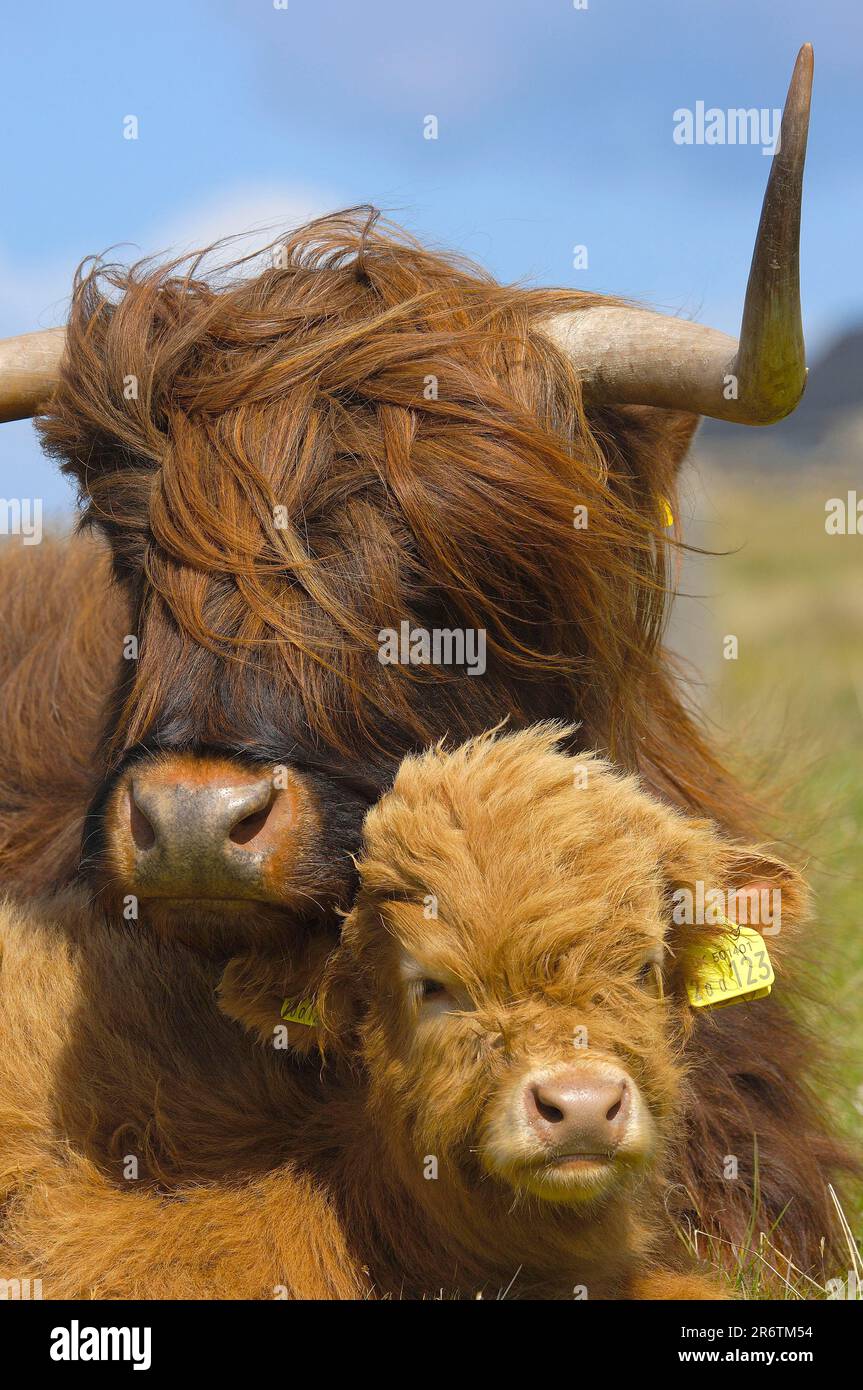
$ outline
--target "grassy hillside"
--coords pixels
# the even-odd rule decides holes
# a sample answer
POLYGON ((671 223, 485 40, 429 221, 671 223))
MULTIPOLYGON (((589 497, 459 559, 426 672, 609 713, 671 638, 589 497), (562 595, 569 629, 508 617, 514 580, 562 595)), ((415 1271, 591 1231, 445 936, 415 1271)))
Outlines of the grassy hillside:
MULTIPOLYGON (((709 673, 708 711, 722 729, 741 774, 783 805, 783 823, 787 832, 810 856, 809 872, 816 891, 820 941, 817 968, 827 1003, 811 1013, 811 1027, 826 1041, 837 1068, 832 1103, 837 1122, 858 1150, 863 1148, 863 769, 863 535, 829 536, 825 530, 825 502, 855 484, 836 484, 836 469, 815 477, 775 474, 757 487, 713 473, 709 477, 712 546, 735 553, 705 563, 713 621, 714 660, 709 673), (730 634, 739 640, 736 660, 723 656, 723 639, 730 634)), ((857 1193, 845 1198, 845 1211, 859 1239, 863 1226, 863 1206, 857 1193)))

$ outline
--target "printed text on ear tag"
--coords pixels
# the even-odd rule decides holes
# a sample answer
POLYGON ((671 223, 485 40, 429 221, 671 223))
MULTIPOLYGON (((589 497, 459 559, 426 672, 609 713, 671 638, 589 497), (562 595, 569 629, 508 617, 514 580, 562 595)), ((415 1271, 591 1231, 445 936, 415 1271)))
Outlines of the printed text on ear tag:
POLYGON ((775 977, 765 942, 758 932, 748 926, 735 924, 726 919, 727 931, 696 947, 687 958, 686 988, 690 1003, 695 1008, 714 1007, 761 998, 770 994, 775 977))
POLYGON ((319 1019, 313 1001, 307 999, 293 1000, 285 999, 280 1010, 280 1015, 283 1020, 297 1023, 309 1027, 317 1026, 319 1019))

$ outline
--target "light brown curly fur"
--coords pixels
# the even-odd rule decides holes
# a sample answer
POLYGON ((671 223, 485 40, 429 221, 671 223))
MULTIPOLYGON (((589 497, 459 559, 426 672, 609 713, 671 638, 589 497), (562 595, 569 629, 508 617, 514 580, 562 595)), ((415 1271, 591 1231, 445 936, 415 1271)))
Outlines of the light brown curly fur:
MULTIPOLYGON (((698 880, 727 890, 758 878, 782 888, 783 932, 771 945, 781 989, 786 946, 805 909, 804 885, 787 865, 729 844, 714 827, 664 807, 601 760, 556 752, 559 730, 546 727, 506 736, 484 736, 450 753, 438 749, 404 762, 392 790, 366 818, 361 891, 337 951, 326 960, 318 994, 321 1071, 273 1047, 256 1052, 214 1003, 217 975, 194 955, 143 939, 122 944, 71 897, 32 913, 6 908, 0 974, 0 1152, 6 1208, 0 1274, 42 1278, 45 1296, 173 1297, 374 1296, 567 1296, 583 1284, 591 1297, 710 1297, 716 1290, 688 1265, 672 1224, 675 1190, 686 1183, 693 1069, 702 1066, 682 982, 693 930, 670 922, 669 891, 698 880), (504 1096, 529 1066, 571 1059, 574 1029, 588 1027, 590 1056, 622 1062, 644 1097, 657 1134, 651 1153, 588 1203, 531 1197, 514 1167, 490 1167, 483 1157, 504 1096), (432 974, 457 981, 469 1003, 430 1019, 401 971, 406 949, 432 974), (663 999, 639 977, 645 952, 664 942, 663 999), (122 1164, 129 1153, 140 1159, 138 1182, 123 1180, 122 1164), (436 1181, 423 1176, 429 1154, 439 1161, 436 1181), (423 911, 428 894, 437 900, 437 918, 423 911)), ((764 1001, 724 1011, 717 1019, 764 1007, 764 1001)))

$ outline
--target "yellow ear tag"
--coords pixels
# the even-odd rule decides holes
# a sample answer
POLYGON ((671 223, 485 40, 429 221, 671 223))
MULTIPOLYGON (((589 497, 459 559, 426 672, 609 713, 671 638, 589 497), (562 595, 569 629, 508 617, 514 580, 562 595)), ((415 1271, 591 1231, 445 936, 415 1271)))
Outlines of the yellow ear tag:
POLYGON ((747 925, 739 925, 723 918, 728 930, 720 936, 714 936, 693 953, 688 963, 686 987, 690 1003, 694 1008, 715 1007, 762 998, 770 994, 775 977, 765 942, 759 933, 747 925))
POLYGON ((280 1015, 283 1020, 297 1023, 309 1027, 315 1027, 320 1021, 313 1001, 307 999, 293 1000, 285 999, 280 1010, 280 1015))
POLYGON ((663 525, 668 528, 674 525, 674 516, 669 503, 664 497, 659 499, 660 503, 660 508, 663 518, 663 525))

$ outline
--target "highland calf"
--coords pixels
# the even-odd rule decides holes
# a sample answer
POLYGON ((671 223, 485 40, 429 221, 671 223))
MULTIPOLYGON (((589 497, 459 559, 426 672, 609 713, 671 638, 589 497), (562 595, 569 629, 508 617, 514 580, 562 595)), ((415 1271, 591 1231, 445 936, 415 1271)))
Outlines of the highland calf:
MULTIPOLYGON (((757 879, 782 894, 783 937, 770 945, 780 962, 806 907, 799 875, 776 859, 731 844, 715 827, 671 810, 599 758, 560 752, 561 728, 548 725, 505 736, 485 735, 449 753, 439 748, 403 762, 393 787, 366 817, 359 893, 337 949, 287 983, 291 1005, 257 1024, 272 1045, 286 1013, 316 1039, 328 1064, 315 1079, 270 1046, 265 1055, 282 1121, 282 1163, 260 1174, 238 1150, 231 1174, 194 1186, 123 1182, 119 1162, 72 1144, 65 1152, 25 1114, 3 1141, 7 1215, 1 1245, 3 1273, 41 1278, 48 1298, 93 1291, 105 1296, 272 1297, 277 1289, 299 1296, 468 1296, 631 1298, 716 1298, 719 1288, 689 1263, 673 1220, 685 1182, 695 1103, 686 1047, 695 1023, 687 989, 696 960, 718 928, 675 925, 671 897, 681 886, 740 891, 757 879)), ((192 1087, 192 1114, 175 1113, 171 1145, 185 1144, 209 1105, 192 1087)), ((127 1020, 128 1048, 164 1047, 137 1012, 127 1020)), ((20 958, 34 1010, 33 936, 20 958)), ((248 1134, 265 1093, 249 1090, 248 1134)), ((258 1128, 273 1139, 273 1108, 263 1107, 258 1128)), ((214 1045, 223 1046, 223 1024, 210 1022, 214 1045)), ((730 1130, 738 1121, 731 1111, 715 1118, 730 1130)), ((60 985, 61 1017, 72 1003, 60 985)), ((7 1075, 0 1101, 10 1114, 7 1075)), ((21 987, 0 974, 6 992, 21 987)))

